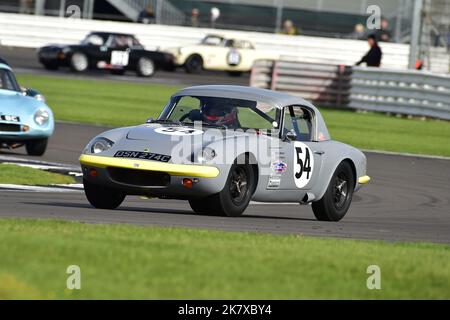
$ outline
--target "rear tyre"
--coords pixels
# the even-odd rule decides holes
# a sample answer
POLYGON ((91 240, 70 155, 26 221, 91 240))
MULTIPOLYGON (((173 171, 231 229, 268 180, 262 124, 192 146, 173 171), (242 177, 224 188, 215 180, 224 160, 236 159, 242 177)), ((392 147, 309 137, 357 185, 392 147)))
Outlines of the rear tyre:
POLYGON ((89 62, 88 58, 84 53, 80 52, 76 52, 74 53, 73 53, 70 59, 70 67, 73 72, 75 72, 79 73, 87 71, 89 67, 89 62))
POLYGON ((248 206, 255 188, 255 177, 253 168, 249 165, 234 164, 231 168, 227 181, 223 190, 219 193, 206 198, 191 200, 189 202, 192 209, 198 214, 218 215, 219 216, 238 217, 242 215, 242 214, 248 206))
POLYGON ((137 72, 138 76, 143 77, 151 77, 154 75, 155 71, 155 65, 152 59, 144 57, 139 59, 137 67, 137 72))
POLYGON ((197 55, 192 55, 186 60, 185 64, 185 68, 186 72, 192 74, 196 74, 200 73, 203 69, 203 60, 201 56, 197 55))
POLYGON ((336 170, 332 178, 325 194, 321 200, 312 203, 312 207, 315 217, 320 221, 339 221, 346 215, 351 203, 355 185, 355 179, 352 168, 348 162, 342 162, 336 170))
POLYGON ((42 156, 45 152, 47 147, 48 141, 47 137, 43 139, 28 141, 25 146, 26 146, 26 150, 28 155, 33 156, 42 156))
POLYGON ((126 194, 118 190, 106 187, 93 184, 88 181, 84 179, 83 181, 85 194, 90 204, 94 207, 98 209, 115 209, 121 205, 125 198, 126 194))

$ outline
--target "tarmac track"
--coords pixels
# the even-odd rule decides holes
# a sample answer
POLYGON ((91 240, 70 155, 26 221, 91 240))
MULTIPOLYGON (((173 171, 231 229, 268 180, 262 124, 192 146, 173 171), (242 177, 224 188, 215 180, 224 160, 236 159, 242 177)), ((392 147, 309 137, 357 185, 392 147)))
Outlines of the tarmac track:
MULTIPOLYGON (((316 222, 309 206, 269 204, 252 204, 242 218, 225 218, 194 215, 185 201, 151 199, 143 200, 138 197, 130 197, 118 210, 112 211, 91 209, 82 193, 40 193, 0 191, 0 217, 23 218, 45 218, 81 221, 92 223, 124 223, 142 225, 170 226, 215 229, 233 231, 247 231, 268 232, 278 234, 292 234, 363 239, 375 239, 393 241, 421 241, 450 243, 450 160, 433 159, 405 156, 368 153, 368 172, 374 180, 368 186, 355 195, 351 209, 343 221, 336 223, 316 222)), ((89 139, 108 128, 62 123, 58 123, 55 134, 51 140, 48 151, 44 157, 35 159, 70 164, 76 164, 81 151, 89 139)), ((1 150, 0 155, 27 157, 21 148, 12 152, 1 150)))

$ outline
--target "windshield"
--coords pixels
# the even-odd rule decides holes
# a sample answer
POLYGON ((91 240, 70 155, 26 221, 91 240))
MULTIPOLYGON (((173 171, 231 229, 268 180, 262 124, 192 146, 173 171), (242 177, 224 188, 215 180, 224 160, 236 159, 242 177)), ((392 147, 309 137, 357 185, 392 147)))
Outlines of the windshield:
POLYGON ((199 122, 203 125, 208 126, 213 126, 225 129, 248 129, 271 130, 269 131, 278 130, 278 121, 280 114, 279 109, 261 102, 247 100, 228 98, 193 96, 180 96, 174 98, 169 105, 160 116, 159 121, 168 121, 181 123, 187 125, 193 124, 199 122))
POLYGON ((14 75, 10 70, 4 69, 0 69, 0 89, 20 92, 20 87, 16 80, 15 76, 14 75))
POLYGON ((201 44, 205 45, 216 46, 220 46, 224 42, 224 38, 223 38, 219 36, 206 36, 201 42, 201 44))
POLYGON ((90 34, 80 43, 83 45, 89 45, 100 46, 104 45, 105 41, 105 39, 101 36, 97 34, 90 34))

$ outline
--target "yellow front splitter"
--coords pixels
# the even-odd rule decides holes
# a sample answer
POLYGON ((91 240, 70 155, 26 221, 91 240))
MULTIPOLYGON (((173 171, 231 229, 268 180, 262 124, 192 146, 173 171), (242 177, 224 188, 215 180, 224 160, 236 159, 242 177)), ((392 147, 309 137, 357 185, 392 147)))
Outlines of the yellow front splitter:
POLYGON ((105 168, 110 167, 130 169, 152 171, 164 172, 174 176, 181 176, 205 178, 216 178, 219 174, 219 169, 211 166, 191 165, 174 164, 155 161, 107 157, 88 155, 81 155, 79 160, 82 165, 85 165, 100 168, 105 168))

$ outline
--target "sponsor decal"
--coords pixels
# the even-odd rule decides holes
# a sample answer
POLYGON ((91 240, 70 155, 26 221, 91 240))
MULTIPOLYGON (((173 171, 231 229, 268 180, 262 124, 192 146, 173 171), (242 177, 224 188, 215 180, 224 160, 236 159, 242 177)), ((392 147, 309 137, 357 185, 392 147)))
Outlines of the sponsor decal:
POLYGON ((281 174, 286 172, 287 170, 288 165, 282 161, 277 161, 273 163, 272 164, 272 171, 277 174, 281 174))
POLYGON ((281 177, 275 176, 270 176, 269 179, 267 189, 279 189, 279 188, 281 184, 281 177))
POLYGON ((118 151, 114 156, 114 157, 119 158, 127 158, 145 160, 150 160, 164 162, 169 162, 171 158, 171 156, 158 154, 154 153, 145 152, 133 151, 118 151))

